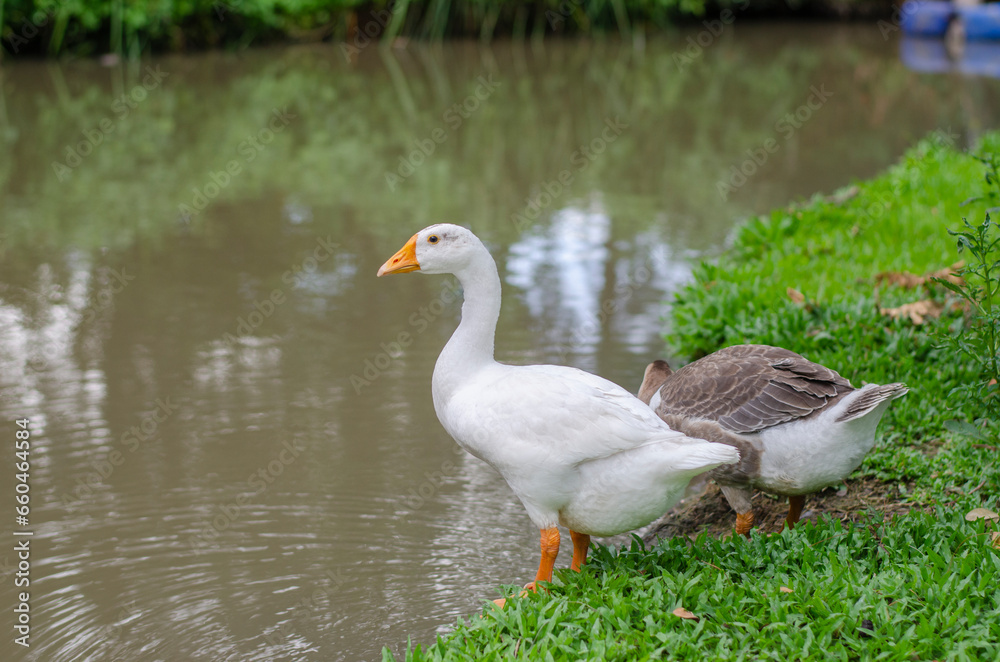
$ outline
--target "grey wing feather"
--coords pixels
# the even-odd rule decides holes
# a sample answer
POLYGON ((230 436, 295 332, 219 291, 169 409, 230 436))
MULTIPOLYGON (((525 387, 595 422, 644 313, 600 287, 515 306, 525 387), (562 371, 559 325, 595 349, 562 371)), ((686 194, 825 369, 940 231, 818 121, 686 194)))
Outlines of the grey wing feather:
POLYGON ((848 404, 845 411, 838 417, 837 422, 846 422, 863 416, 883 402, 900 397, 908 392, 908 388, 903 383, 894 383, 875 387, 869 386, 856 398, 848 404))
POLYGON ((725 429, 739 433, 756 432, 778 424, 811 415, 854 390, 850 382, 831 369, 809 361, 789 350, 763 345, 737 345, 720 350, 688 365, 669 376, 660 389, 661 401, 656 413, 717 421, 725 429))

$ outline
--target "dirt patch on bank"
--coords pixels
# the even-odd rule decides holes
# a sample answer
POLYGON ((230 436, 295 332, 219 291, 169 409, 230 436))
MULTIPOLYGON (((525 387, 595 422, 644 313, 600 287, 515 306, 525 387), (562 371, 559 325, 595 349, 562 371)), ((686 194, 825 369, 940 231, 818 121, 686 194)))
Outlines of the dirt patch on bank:
MULTIPOLYGON (((921 503, 903 502, 897 482, 888 483, 867 477, 840 485, 806 496, 801 521, 808 521, 820 518, 835 518, 845 523, 858 521, 867 517, 872 510, 891 516, 921 509, 921 503)), ((735 524, 735 515, 718 486, 709 483, 703 492, 684 499, 662 518, 639 533, 645 542, 654 542, 658 538, 685 536, 692 538, 703 532, 719 537, 731 535, 735 524)), ((766 533, 778 532, 782 529, 788 508, 787 498, 778 498, 756 491, 753 498, 756 528, 766 533)))

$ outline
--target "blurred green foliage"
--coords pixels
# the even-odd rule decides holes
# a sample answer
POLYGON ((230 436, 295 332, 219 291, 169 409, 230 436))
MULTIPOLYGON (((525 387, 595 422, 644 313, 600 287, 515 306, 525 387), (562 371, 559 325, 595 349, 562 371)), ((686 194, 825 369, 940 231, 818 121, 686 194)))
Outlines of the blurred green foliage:
POLYGON ((58 54, 68 51, 79 54, 113 52, 134 55, 147 50, 177 50, 218 46, 237 47, 274 40, 315 41, 330 39, 346 40, 389 39, 400 35, 438 39, 448 36, 469 36, 489 39, 502 34, 520 38, 559 34, 585 34, 615 31, 625 35, 651 28, 661 28, 681 20, 699 19, 729 11, 727 23, 740 14, 786 14, 792 11, 809 11, 829 14, 889 12, 890 5, 872 0, 850 0, 846 2, 787 2, 769 0, 716 0, 710 3, 705 0, 548 0, 507 2, 498 0, 373 0, 41 0, 0 0, 0 33, 5 51, 16 55, 24 52, 58 54))

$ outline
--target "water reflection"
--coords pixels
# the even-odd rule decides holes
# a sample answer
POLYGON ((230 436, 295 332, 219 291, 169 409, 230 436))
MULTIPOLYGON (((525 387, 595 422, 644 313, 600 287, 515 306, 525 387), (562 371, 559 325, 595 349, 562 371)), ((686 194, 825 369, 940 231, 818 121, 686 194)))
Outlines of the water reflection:
POLYGON ((591 354, 598 339, 598 316, 601 312, 600 293, 604 291, 604 267, 610 255, 606 245, 610 237, 610 218, 596 205, 596 209, 585 210, 569 207, 555 212, 546 231, 522 239, 512 244, 507 264, 508 275, 507 282, 522 289, 524 302, 533 317, 542 317, 546 310, 559 309, 560 326, 550 329, 549 342, 556 345, 567 341, 579 347, 580 353, 591 354), (546 282, 545 288, 535 287, 540 282, 546 282))
POLYGON ((497 582, 524 582, 534 571, 537 534, 500 478, 478 461, 457 451, 434 417, 428 384, 434 360, 459 319, 454 280, 418 275, 376 281, 376 267, 417 229, 441 220, 470 224, 494 252, 506 287, 496 353, 506 362, 568 362, 633 387, 650 356, 660 356, 664 301, 688 276, 694 257, 721 246, 735 219, 882 169, 915 138, 940 127, 976 132, 996 110, 997 89, 908 72, 876 30, 757 26, 731 31, 696 61, 679 68, 673 56, 686 34, 654 39, 643 52, 611 43, 550 43, 540 50, 466 44, 383 52, 371 48, 349 66, 333 46, 166 58, 157 63, 169 75, 123 118, 113 114, 114 101, 142 80, 142 69, 106 70, 90 63, 5 65, 0 86, 0 130, 9 147, 0 161, 0 411, 7 420, 27 416, 32 420, 33 641, 28 660, 129 659, 295 660, 378 659, 381 646, 428 640, 492 596, 497 582), (722 200, 716 184, 821 82, 835 94, 740 190, 722 200), (629 126, 581 169, 572 158, 617 116, 629 126), (475 92, 480 75, 500 83, 457 127, 445 114, 475 92), (406 159, 429 138, 435 147, 393 191, 385 179, 406 159), (529 223, 516 222, 523 212, 569 168, 574 176, 529 223), (88 132, 109 116, 115 128, 83 155, 88 132), (274 111, 296 115, 281 131, 261 135, 274 111), (67 164, 73 150, 82 156, 68 176, 52 163, 67 164), (183 214, 198 194, 207 204, 183 214), (263 149, 240 149, 256 136, 263 149))

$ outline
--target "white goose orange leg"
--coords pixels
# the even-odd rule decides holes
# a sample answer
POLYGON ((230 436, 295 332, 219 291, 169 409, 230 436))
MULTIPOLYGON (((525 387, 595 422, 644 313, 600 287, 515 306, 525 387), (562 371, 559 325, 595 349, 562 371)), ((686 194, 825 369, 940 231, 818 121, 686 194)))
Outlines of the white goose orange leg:
POLYGON ((525 586, 525 589, 537 591, 537 583, 541 581, 550 582, 552 578, 554 564, 560 548, 560 535, 557 528, 553 527, 552 528, 540 530, 540 536, 541 558, 539 568, 536 574, 535 581, 531 582, 525 586))
POLYGON ((573 557, 571 565, 571 569, 575 571, 580 571, 583 563, 585 563, 589 549, 590 539, 589 535, 570 530, 571 537, 573 542, 573 557))
MULTIPOLYGON (((554 565, 560 546, 560 535, 557 528, 554 527, 540 530, 541 559, 535 580, 524 586, 525 590, 537 591, 537 582, 551 582, 554 565)), ((498 607, 503 608, 506 601, 505 597, 493 600, 498 607)), ((577 553, 574 549, 574 559, 577 553)))

